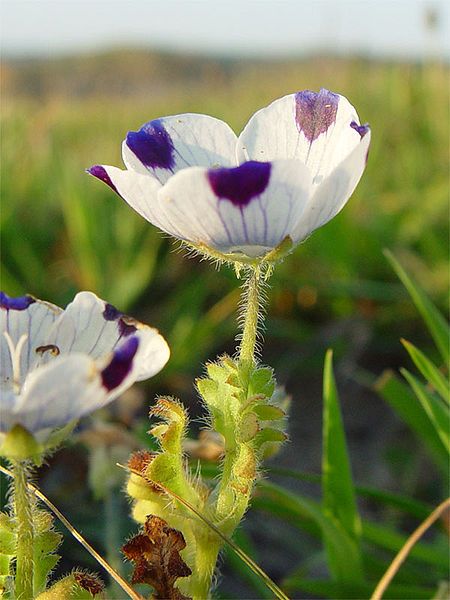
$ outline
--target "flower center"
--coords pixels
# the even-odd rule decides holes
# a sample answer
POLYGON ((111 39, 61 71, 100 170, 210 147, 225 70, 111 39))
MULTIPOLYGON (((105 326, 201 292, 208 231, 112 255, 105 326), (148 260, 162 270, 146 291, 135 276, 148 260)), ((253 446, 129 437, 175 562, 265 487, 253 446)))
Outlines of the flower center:
POLYGON ((20 394, 21 378, 21 367, 20 360, 22 351, 25 344, 28 338, 28 334, 22 334, 15 346, 11 337, 8 332, 4 332, 5 339, 6 339, 11 358, 12 368, 12 373, 13 389, 16 394, 20 394))

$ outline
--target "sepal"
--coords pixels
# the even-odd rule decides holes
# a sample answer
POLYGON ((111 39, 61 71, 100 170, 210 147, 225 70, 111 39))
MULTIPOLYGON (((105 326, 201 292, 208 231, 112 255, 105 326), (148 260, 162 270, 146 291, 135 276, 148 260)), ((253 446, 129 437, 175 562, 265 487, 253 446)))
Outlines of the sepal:
POLYGON ((74 570, 71 574, 58 581, 47 590, 37 596, 35 600, 89 600, 93 598, 99 599, 104 597, 104 585, 97 575, 79 570, 74 570))

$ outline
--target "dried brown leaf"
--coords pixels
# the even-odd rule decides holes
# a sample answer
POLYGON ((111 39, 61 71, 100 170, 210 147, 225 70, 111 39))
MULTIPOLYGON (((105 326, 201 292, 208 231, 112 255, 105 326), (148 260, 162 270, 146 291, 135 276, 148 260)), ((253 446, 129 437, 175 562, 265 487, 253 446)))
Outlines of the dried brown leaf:
POLYGON ((153 515, 148 515, 143 532, 133 537, 123 546, 122 551, 127 559, 135 564, 132 576, 132 583, 145 583, 151 585, 155 591, 153 598, 157 600, 191 600, 179 591, 174 585, 178 577, 188 577, 193 573, 180 556, 180 551, 187 547, 181 532, 168 526, 165 520, 153 515))

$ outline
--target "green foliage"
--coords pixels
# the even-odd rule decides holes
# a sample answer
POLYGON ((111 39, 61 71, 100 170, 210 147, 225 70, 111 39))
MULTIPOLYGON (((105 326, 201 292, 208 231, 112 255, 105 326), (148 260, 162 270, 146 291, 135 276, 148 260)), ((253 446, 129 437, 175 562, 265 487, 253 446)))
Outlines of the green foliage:
POLYGON ((409 426, 419 437, 422 444, 440 471, 443 477, 448 477, 448 458, 446 450, 443 448, 442 443, 436 434, 436 430, 431 422, 427 413, 422 405, 416 398, 413 391, 392 371, 386 371, 377 382, 376 389, 381 396, 394 410, 403 422, 409 426))
POLYGON ((448 368, 450 357, 450 330, 449 326, 442 315, 429 299, 422 289, 417 285, 391 253, 386 250, 385 254, 394 269, 408 291, 417 309, 421 315, 427 326, 429 331, 433 338, 445 364, 448 368))
MULTIPOLYGON (((62 536, 53 529, 53 519, 50 513, 33 507, 33 522, 34 528, 33 551, 33 589, 36 596, 45 590, 49 575, 59 561, 59 556, 55 553, 62 540, 62 536)), ((13 565, 16 554, 17 535, 15 519, 5 513, 0 513, 0 591, 4 590, 7 598, 12 597, 10 588, 12 584, 13 565)))
POLYGON ((265 367, 251 367, 249 373, 248 365, 244 365, 224 355, 218 362, 208 364, 206 368, 208 377, 196 380, 197 388, 211 416, 211 427, 224 437, 224 463, 219 487, 215 518, 226 533, 231 533, 239 523, 247 507, 249 498, 257 475, 257 468, 267 443, 283 442, 286 438, 281 425, 285 414, 279 405, 271 403, 275 390, 275 383, 272 369, 265 367))
POLYGON ((444 362, 444 367, 440 368, 420 350, 408 341, 403 340, 403 344, 412 360, 425 380, 425 385, 406 369, 401 369, 401 373, 409 384, 409 388, 390 372, 385 373, 376 385, 379 392, 398 413, 401 417, 420 437, 442 472, 444 479, 448 482, 448 472, 450 444, 449 439, 450 417, 449 403, 450 397, 450 385, 443 373, 448 371, 450 329, 445 319, 419 286, 412 279, 392 254, 386 253, 387 258, 408 290, 416 307, 423 318, 444 362))
POLYGON ((336 527, 342 529, 354 546, 353 552, 349 555, 345 547, 330 543, 329 537, 325 539, 328 556, 329 567, 334 579, 347 585, 359 584, 363 578, 360 550, 361 523, 357 509, 356 500, 342 419, 333 371, 332 360, 332 352, 328 351, 325 359, 324 378, 323 439, 322 475, 323 497, 323 513, 336 522, 336 527), (350 562, 350 557, 354 557, 354 561, 350 562))

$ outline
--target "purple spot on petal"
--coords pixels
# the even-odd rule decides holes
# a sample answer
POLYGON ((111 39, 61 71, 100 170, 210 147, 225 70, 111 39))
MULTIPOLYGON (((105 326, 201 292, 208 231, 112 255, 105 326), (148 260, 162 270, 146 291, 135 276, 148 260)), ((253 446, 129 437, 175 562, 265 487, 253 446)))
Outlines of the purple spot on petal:
POLYGON ((120 195, 116 187, 112 181, 106 170, 103 166, 99 165, 95 165, 88 169, 87 168, 87 172, 105 183, 114 191, 120 195))
POLYGON ((119 332, 122 337, 126 337, 136 332, 137 331, 137 327, 133 324, 133 320, 129 317, 125 316, 124 317, 119 319, 118 324, 119 332))
POLYGON ((265 162, 248 161, 237 167, 231 168, 220 168, 208 170, 207 174, 210 185, 216 196, 220 199, 226 199, 232 202, 236 206, 242 207, 247 205, 255 197, 263 193, 269 182, 271 170, 271 163, 265 162))
POLYGON ((122 337, 126 337, 137 331, 137 327, 135 325, 135 320, 125 315, 112 305, 108 303, 105 303, 105 308, 103 312, 103 317, 108 321, 117 321, 119 332, 122 337))
POLYGON ((11 309, 16 310, 26 310, 30 305, 37 301, 31 296, 27 295, 19 297, 14 298, 9 296, 4 292, 0 292, 0 306, 2 309, 9 310, 11 309))
POLYGON ((122 316, 123 312, 122 314, 117 308, 112 305, 108 303, 105 303, 105 308, 103 312, 103 316, 106 320, 111 321, 117 320, 118 318, 122 316))
POLYGON ((139 343, 139 339, 135 336, 130 338, 114 351, 112 360, 101 373, 102 383, 105 388, 110 391, 118 387, 124 380, 131 370, 135 354, 136 354, 139 343))
POLYGON ((330 126, 335 123, 339 100, 339 95, 322 88, 319 93, 308 90, 301 91, 295 94, 295 119, 299 132, 303 132, 308 141, 311 143, 328 130, 330 126))
POLYGON ((129 148, 144 165, 151 168, 159 168, 171 170, 175 167, 174 152, 174 146, 171 137, 164 128, 162 119, 156 119, 142 126, 140 130, 136 132, 132 131, 127 134, 126 143, 129 148))
POLYGON ((361 139, 367 134, 370 129, 368 123, 361 125, 357 125, 359 124, 354 121, 352 121, 349 126, 359 133, 361 139))

